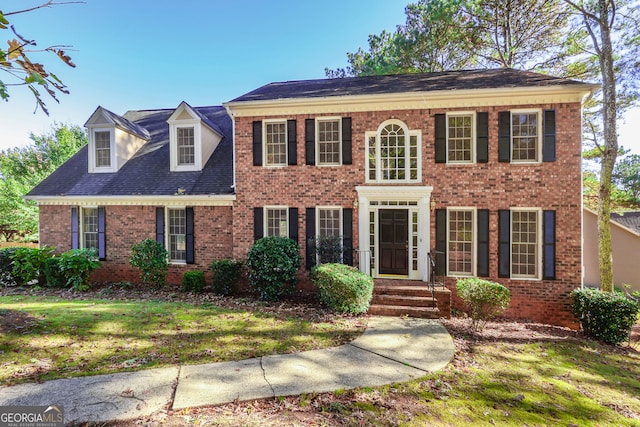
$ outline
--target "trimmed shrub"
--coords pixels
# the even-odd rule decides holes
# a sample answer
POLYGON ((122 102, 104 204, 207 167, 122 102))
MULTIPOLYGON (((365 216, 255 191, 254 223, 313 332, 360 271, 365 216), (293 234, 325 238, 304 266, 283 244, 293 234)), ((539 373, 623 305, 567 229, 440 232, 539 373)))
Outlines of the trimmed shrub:
POLYGON ((100 263, 96 249, 74 249, 53 257, 46 260, 44 270, 47 283, 49 287, 67 287, 75 291, 85 291, 90 289, 91 285, 91 273, 99 267, 100 263))
POLYGON ((152 239, 144 239, 141 243, 135 244, 131 247, 130 265, 140 270, 141 280, 146 284, 151 284, 160 287, 165 285, 168 272, 168 254, 162 244, 152 239))
POLYGON ((236 293, 238 289, 238 283, 242 273, 243 262, 230 260, 224 259, 226 260, 216 260, 212 262, 211 267, 213 274, 212 288, 215 293, 223 295, 231 295, 236 293))
POLYGON ((477 278, 466 278, 457 280, 457 294, 464 302, 468 308, 468 314, 472 321, 472 331, 481 332, 484 328, 487 322, 504 311, 509 306, 510 300, 510 291, 505 287, 497 283, 477 278))
POLYGON ((572 303, 571 308, 574 316, 580 320, 584 332, 588 337, 596 339, 606 343, 616 345, 630 339, 631 330, 640 311, 640 303, 626 297, 622 294, 617 292, 605 292, 592 288, 576 289, 571 293, 572 303))
POLYGON ((273 236, 259 239, 252 247, 248 254, 247 265, 250 270, 249 277, 249 285, 256 290, 262 300, 277 301, 294 291, 297 280, 297 272, 301 265, 301 258, 297 243, 291 239, 273 236))
POLYGON ((12 275, 18 285, 27 285, 34 281, 39 285, 43 285, 46 281, 44 273, 46 260, 53 256, 53 248, 46 247, 40 248, 36 248, 20 247, 15 249, 11 255, 12 265, 12 275))
POLYGON ((325 304, 332 310, 338 313, 361 314, 366 313, 369 309, 370 304, 373 292, 373 279, 369 276, 361 272, 356 268, 342 264, 334 263, 323 264, 314 268, 311 273, 311 280, 319 289, 321 302, 325 304))
POLYGON ((0 281, 3 286, 14 286, 17 284, 15 279, 12 273, 13 263, 12 256, 16 249, 17 248, 7 248, 3 249, 0 249, 0 281))
POLYGON ((203 291, 206 285, 205 276, 203 271, 197 270, 188 271, 183 274, 182 281, 182 291, 187 292, 194 292, 199 293, 203 291))

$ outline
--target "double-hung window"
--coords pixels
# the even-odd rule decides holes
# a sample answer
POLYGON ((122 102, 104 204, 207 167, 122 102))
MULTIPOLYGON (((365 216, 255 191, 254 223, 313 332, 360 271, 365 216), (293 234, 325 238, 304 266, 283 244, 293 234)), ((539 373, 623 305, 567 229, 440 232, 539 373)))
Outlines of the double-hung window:
POLYGON ((409 131, 403 122, 396 120, 389 120, 381 125, 377 133, 367 132, 365 136, 367 141, 367 160, 366 177, 367 182, 421 182, 421 163, 420 148, 421 142, 420 131, 409 131))
POLYGON ((82 234, 81 247, 88 249, 93 248, 98 250, 98 208, 81 208, 82 216, 81 222, 82 234))
POLYGON ((177 157, 178 166, 189 165, 195 165, 195 136, 194 127, 179 127, 176 129, 177 135, 177 157))
POLYGON ((288 209, 285 207, 272 207, 270 208, 265 208, 265 236, 271 236, 288 237, 288 209))
POLYGON ((341 164, 341 120, 338 118, 334 119, 317 119, 317 141, 318 165, 337 165, 341 164))
POLYGON ((451 209, 447 210, 448 218, 447 257, 447 271, 448 275, 457 276, 470 276, 475 275, 475 220, 474 209, 451 209))
POLYGON ((169 255, 169 261, 179 263, 186 262, 186 210, 183 208, 167 208, 168 224, 168 233, 169 255))
POLYGON ((536 162, 540 161, 541 145, 541 128, 540 113, 537 111, 511 111, 511 162, 536 162))
POLYGON ((271 121, 265 121, 264 126, 265 148, 265 166, 287 166, 287 121, 281 121, 273 122, 271 121))
POLYGON ((474 134, 474 114, 470 113, 457 113, 453 114, 447 114, 447 163, 473 163, 475 159, 474 134))
POLYGON ((111 168, 111 131, 109 130, 94 131, 95 157, 95 168, 111 168))
POLYGON ((540 210, 512 210, 511 215, 511 276, 514 278, 538 278, 540 270, 540 210))

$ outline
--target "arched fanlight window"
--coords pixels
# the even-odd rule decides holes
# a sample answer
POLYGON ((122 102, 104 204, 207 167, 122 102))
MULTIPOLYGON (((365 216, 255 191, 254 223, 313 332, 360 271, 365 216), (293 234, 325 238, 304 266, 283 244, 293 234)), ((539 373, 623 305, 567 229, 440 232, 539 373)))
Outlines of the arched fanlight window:
POLYGON ((420 150, 420 131, 409 131, 405 124, 397 120, 389 120, 381 125, 377 132, 367 132, 366 138, 368 147, 367 181, 372 182, 390 181, 399 182, 419 182, 421 177, 420 169, 421 161, 419 156, 420 150))

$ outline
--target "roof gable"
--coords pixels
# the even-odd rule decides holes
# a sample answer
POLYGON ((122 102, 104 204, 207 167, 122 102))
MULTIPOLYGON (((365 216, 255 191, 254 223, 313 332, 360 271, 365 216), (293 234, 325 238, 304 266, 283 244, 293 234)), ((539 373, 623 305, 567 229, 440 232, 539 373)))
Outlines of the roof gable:
POLYGON ((125 118, 114 113, 99 105, 84 125, 84 126, 89 128, 101 125, 115 126, 127 132, 139 137, 145 140, 149 140, 150 137, 148 132, 143 127, 131 122, 125 118))

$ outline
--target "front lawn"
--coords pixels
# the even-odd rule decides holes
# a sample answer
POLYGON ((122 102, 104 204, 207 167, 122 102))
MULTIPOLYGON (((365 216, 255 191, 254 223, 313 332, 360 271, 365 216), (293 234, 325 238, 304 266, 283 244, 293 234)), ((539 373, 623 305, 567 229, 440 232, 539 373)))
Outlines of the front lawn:
POLYGON ((443 322, 455 339, 456 349, 454 361, 443 370, 410 382, 388 386, 269 399, 173 412, 161 411, 149 417, 125 422, 90 424, 95 426, 132 427, 139 425, 159 425, 174 426, 211 425, 278 427, 315 425, 322 426, 437 426, 566 426, 640 426, 640 345, 637 334, 633 346, 613 347, 585 339, 575 331, 551 326, 513 322, 490 322, 482 336, 468 333, 466 319, 452 319, 443 322))
POLYGON ((281 354, 334 346, 350 341, 363 331, 364 324, 357 319, 330 315, 326 311, 317 319, 311 319, 310 310, 303 305, 285 304, 281 307, 244 300, 212 298, 212 302, 189 303, 154 300, 111 300, 79 296, 87 299, 79 300, 46 295, 12 295, 0 297, 0 386, 58 378, 119 372, 177 364, 193 364, 246 359, 271 354, 281 354))

